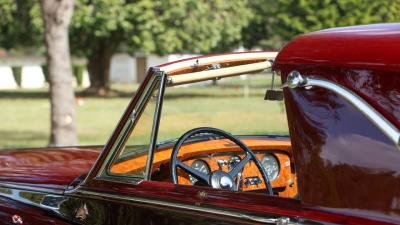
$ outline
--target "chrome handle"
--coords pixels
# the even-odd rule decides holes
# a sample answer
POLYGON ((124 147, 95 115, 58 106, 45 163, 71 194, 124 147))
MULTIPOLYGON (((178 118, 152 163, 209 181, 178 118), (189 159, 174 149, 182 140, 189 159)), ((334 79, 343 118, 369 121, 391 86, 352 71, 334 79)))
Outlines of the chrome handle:
POLYGON ((291 221, 289 217, 270 218, 265 218, 253 216, 244 216, 244 215, 241 217, 252 221, 259 222, 266 224, 284 225, 295 225, 299 224, 299 223, 291 221))
POLYGON ((376 126, 394 143, 398 150, 400 150, 400 131, 381 114, 370 105, 363 99, 348 89, 342 86, 326 80, 312 78, 308 77, 304 77, 297 71, 293 71, 288 75, 286 83, 282 86, 285 88, 310 87, 315 86, 324 88, 334 92, 346 100, 354 106, 370 120, 376 126))

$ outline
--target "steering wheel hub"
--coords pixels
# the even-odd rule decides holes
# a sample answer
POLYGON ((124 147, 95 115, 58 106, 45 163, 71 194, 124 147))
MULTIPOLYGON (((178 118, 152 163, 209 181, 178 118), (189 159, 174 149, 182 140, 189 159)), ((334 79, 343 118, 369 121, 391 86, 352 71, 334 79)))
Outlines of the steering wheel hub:
POLYGON ((229 174, 224 172, 225 171, 218 170, 216 171, 214 171, 211 175, 210 181, 211 185, 213 188, 224 189, 235 190, 236 188, 236 184, 235 186, 234 180, 229 174))
POLYGON ((220 182, 220 186, 223 188, 230 188, 228 189, 232 188, 233 184, 231 180, 228 177, 224 176, 222 178, 221 176, 220 182))

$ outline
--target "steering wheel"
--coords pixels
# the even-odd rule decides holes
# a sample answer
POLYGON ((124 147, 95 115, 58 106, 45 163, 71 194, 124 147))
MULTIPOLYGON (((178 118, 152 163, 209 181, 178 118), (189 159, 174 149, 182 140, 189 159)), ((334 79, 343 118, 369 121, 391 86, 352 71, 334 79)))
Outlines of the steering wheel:
POLYGON ((244 167, 250 160, 254 162, 261 174, 263 179, 266 186, 266 189, 269 195, 273 195, 272 188, 268 177, 262 166, 250 148, 244 144, 241 140, 230 134, 222 130, 214 128, 208 127, 199 127, 191 130, 182 135, 178 140, 175 145, 171 154, 170 167, 173 183, 178 185, 177 170, 178 167, 210 187, 214 188, 218 188, 232 190, 239 190, 234 181, 234 177, 238 175, 242 171, 244 167), (192 167, 185 164, 179 160, 177 156, 180 149, 185 142, 190 138, 194 136, 201 134, 213 134, 227 139, 231 141, 241 148, 246 154, 244 158, 231 169, 228 173, 221 170, 217 170, 213 171, 210 175, 203 173, 197 170, 192 167))

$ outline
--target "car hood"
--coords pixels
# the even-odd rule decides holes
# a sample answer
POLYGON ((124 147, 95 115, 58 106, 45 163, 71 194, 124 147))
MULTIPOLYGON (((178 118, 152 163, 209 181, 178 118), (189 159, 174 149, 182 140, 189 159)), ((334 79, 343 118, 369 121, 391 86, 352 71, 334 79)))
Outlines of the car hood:
POLYGON ((87 147, 73 147, 51 148, 20 149, 4 150, 0 150, 0 183, 8 183, 29 185, 37 187, 64 189, 73 181, 78 177, 88 172, 94 163, 101 150, 102 146, 89 146, 87 147))

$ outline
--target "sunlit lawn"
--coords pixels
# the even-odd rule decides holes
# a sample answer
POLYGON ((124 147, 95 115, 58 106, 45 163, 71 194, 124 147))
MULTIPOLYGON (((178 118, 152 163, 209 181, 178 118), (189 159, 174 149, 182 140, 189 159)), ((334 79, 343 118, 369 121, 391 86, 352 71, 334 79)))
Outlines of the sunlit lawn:
MULTIPOLYGON (((50 106, 48 98, 6 98, 0 97, 0 116, 1 120, 0 125, 0 148, 21 147, 35 147, 44 146, 48 145, 50 126, 50 106)), ((77 107, 78 123, 78 129, 80 144, 103 144, 111 133, 128 102, 130 98, 84 98, 84 104, 77 107)), ((42 93, 47 90, 36 90, 30 92, 38 93, 42 93)), ((4 91, 1 91, 0 96, 4 94, 4 91)))
MULTIPOLYGON (((175 88, 167 90, 167 97, 164 103, 161 133, 161 138, 174 138, 191 128, 202 126, 202 117, 207 126, 211 124, 223 129, 227 129, 231 132, 243 134, 249 132, 261 134, 266 132, 276 134, 287 134, 286 118, 282 103, 266 101, 263 100, 267 84, 263 81, 252 80, 248 83, 251 87, 249 93, 241 86, 231 83, 220 83, 216 86, 189 88, 175 88), (211 111, 219 111, 212 120, 208 119, 211 111), (247 108, 254 109, 249 113, 247 108)), ((48 145, 50 126, 50 107, 47 89, 38 90, 0 90, 0 148, 37 147, 48 145)), ((129 101, 129 95, 134 92, 137 86, 115 86, 119 90, 124 91, 127 97, 117 97, 103 98, 89 97, 83 98, 83 105, 77 107, 79 140, 81 145, 104 144, 110 136, 129 101)))

